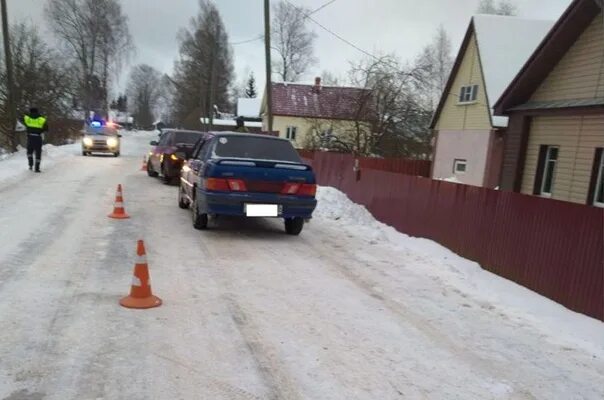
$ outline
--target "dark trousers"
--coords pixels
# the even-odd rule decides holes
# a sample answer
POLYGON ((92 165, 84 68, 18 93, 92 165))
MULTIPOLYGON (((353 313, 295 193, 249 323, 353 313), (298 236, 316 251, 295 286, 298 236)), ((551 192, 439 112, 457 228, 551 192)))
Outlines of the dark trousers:
POLYGON ((40 166, 42 151, 42 137, 39 135, 28 134, 27 147, 27 154, 29 166, 31 169, 34 165, 34 153, 35 155, 35 166, 36 170, 40 170, 40 166))

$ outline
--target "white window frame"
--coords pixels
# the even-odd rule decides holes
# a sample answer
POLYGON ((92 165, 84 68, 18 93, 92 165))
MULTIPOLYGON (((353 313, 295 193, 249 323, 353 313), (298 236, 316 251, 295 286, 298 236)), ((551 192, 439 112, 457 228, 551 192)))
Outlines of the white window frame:
POLYGON ((467 159, 454 159, 453 168, 453 173, 456 174, 466 174, 467 170, 467 159), (464 166, 464 170, 463 171, 459 171, 458 168, 459 165, 463 165, 464 166))
POLYGON ((286 138, 291 141, 296 141, 297 139, 297 126, 287 126, 286 131, 286 138), (293 132, 293 136, 292 134, 293 132))
POLYGON ((460 88, 459 100, 459 104, 473 104, 477 102, 479 86, 477 83, 472 85, 465 85, 460 88))
POLYGON ((543 170, 541 178, 540 196, 550 198, 552 197, 555 180, 556 175, 556 171, 560 153, 560 146, 548 145, 544 161, 543 170), (549 164, 553 161, 554 163, 552 172, 550 192, 545 192, 546 178, 548 171, 549 164), (552 149, 557 149, 557 156, 555 160, 551 159, 551 153, 552 149))
POLYGON ((593 194, 593 204, 594 206, 604 208, 604 202, 598 202, 597 200, 597 196, 599 192, 604 184, 604 153, 600 158, 600 164, 595 187, 595 191, 593 194))

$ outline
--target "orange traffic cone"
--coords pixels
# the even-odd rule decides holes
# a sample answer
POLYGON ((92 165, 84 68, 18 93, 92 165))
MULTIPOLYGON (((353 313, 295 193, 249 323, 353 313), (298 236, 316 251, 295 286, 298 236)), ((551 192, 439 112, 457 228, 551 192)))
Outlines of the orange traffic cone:
POLYGON ((114 205, 114 209, 112 213, 107 216, 115 219, 126 219, 131 217, 126 214, 123 203, 122 188, 121 184, 118 184, 114 205))
POLYGON ((146 156, 143 156, 143 160, 141 168, 141 171, 147 171, 147 163, 146 156))
POLYGON ((123 307, 139 309, 146 309, 160 306, 162 304, 162 300, 152 294, 150 283, 150 278, 144 244, 143 240, 139 240, 137 244, 137 260, 134 269, 131 288, 130 295, 121 299, 120 303, 123 307))

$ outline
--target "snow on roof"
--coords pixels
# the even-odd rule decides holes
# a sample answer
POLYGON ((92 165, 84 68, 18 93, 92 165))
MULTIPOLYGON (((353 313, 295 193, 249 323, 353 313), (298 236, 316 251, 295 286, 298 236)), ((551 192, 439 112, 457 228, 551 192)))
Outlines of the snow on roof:
POLYGON ((514 17, 489 15, 475 15, 473 19, 486 87, 487 94, 494 126, 507 126, 508 117, 494 116, 492 108, 546 35, 553 26, 555 21, 532 20, 514 17))
POLYGON ((237 115, 239 116, 253 118, 257 118, 260 116, 260 112, 262 100, 261 98, 239 98, 237 105, 237 115))
MULTIPOLYGON (((230 119, 215 119, 212 121, 213 125, 220 126, 237 126, 236 124, 236 120, 230 119)), ((257 122, 245 121, 244 124, 247 127, 258 128, 262 128, 262 122, 257 122)), ((209 124, 209 119, 205 118, 200 118, 201 123, 204 124, 209 124)))

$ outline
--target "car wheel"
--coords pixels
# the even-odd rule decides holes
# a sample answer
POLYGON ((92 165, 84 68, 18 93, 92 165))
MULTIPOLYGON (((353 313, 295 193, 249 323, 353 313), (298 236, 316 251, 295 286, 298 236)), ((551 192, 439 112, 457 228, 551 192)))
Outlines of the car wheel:
POLYGON ((158 175, 158 173, 153 170, 151 162, 148 162, 147 165, 147 173, 149 177, 157 177, 158 175))
POLYGON ((184 196, 183 191, 182 185, 179 185, 178 196, 178 204, 179 208, 184 209, 190 208, 189 207, 189 205, 187 201, 184 196))
POLYGON ((199 213, 198 205, 196 199, 194 199, 193 202, 192 206, 193 212, 192 211, 193 219, 193 227, 198 230, 204 230, 208 228, 208 215, 206 214, 199 213))
POLYGON ((168 176, 166 168, 164 164, 162 164, 161 171, 162 178, 162 182, 167 185, 169 185, 170 184, 172 180, 171 177, 168 176))
POLYGON ((82 156, 86 156, 89 154, 85 151, 82 151, 82 156))
POLYGON ((285 229, 287 234, 292 235, 299 235, 303 229, 304 225, 304 221, 305 222, 303 218, 295 217, 297 218, 293 218, 285 219, 285 229))
POLYGON ((114 155, 114 157, 119 157, 120 156, 120 152, 115 152, 114 155))

